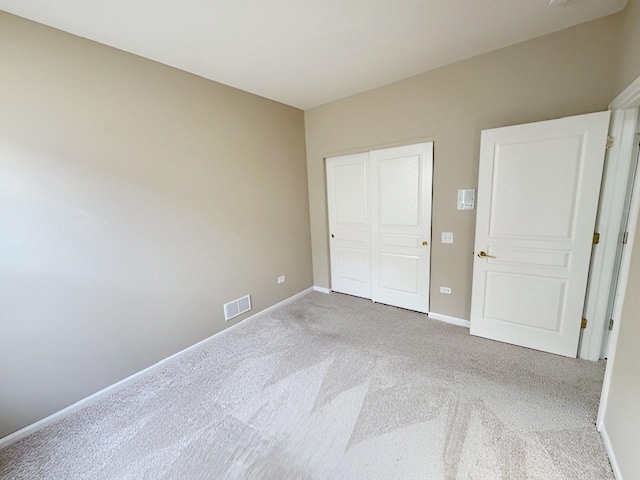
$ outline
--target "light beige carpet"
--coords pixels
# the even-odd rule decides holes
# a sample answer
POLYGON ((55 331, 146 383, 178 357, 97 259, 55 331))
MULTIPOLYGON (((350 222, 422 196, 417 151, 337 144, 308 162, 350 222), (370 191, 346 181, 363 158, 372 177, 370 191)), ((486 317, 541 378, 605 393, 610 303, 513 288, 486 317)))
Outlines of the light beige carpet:
POLYGON ((339 294, 312 293, 290 305, 244 323, 216 337, 205 346, 107 398, 0 451, 0 477, 4 479, 504 479, 613 479, 602 442, 594 426, 604 364, 568 359, 470 336, 466 329, 434 321, 423 315, 339 294))

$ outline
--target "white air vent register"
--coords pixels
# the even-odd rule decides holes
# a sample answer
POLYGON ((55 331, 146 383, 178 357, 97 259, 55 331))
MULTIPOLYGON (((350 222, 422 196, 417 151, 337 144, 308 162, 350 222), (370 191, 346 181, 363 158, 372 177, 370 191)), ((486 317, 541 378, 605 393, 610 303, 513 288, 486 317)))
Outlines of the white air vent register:
POLYGON ((229 320, 250 310, 251 310, 251 303, 250 294, 245 296, 231 302, 224 304, 224 309, 225 321, 229 320))

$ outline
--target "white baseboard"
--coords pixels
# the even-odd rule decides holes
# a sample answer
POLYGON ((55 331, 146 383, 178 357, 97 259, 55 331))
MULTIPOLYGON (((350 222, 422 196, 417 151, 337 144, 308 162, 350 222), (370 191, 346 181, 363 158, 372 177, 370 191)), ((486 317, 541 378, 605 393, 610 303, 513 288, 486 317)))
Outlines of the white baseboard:
POLYGON ((327 294, 331 293, 331 290, 327 288, 316 286, 314 286, 313 289, 315 291, 327 294))
POLYGON ((600 433, 613 470, 614 475, 617 480, 623 480, 622 474, 621 474, 612 445, 604 424, 600 424, 599 429, 600 433))
POLYGON ((623 479, 611 442, 604 423, 601 423, 599 427, 599 431, 603 440, 604 445, 610 461, 616 480, 623 480, 623 479))
POLYGON ((462 319, 441 314, 430 312, 428 314, 429 318, 460 326, 470 328, 470 321, 468 320, 462 319))
POLYGON ((163 359, 152 365, 117 382, 93 394, 88 396, 69 406, 15 432, 4 437, 0 438, 0 449, 4 448, 37 431, 47 426, 60 420, 65 417, 94 403, 100 399, 109 395, 131 384, 156 370, 165 364, 174 360, 192 351, 208 342, 212 339, 229 331, 238 325, 253 318, 270 312, 280 307, 292 302, 314 290, 314 287, 310 287, 278 303, 252 315, 229 327, 201 341, 163 359))

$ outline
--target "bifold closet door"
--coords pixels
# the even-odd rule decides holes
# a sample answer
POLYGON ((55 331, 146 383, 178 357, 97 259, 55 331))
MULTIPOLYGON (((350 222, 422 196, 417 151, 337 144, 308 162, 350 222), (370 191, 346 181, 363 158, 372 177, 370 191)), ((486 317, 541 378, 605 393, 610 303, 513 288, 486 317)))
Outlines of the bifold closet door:
POLYGON ((371 265, 370 229, 369 152, 329 158, 326 160, 328 205, 330 238, 331 288, 334 291, 371 299, 371 265))
POLYGON ((378 302, 427 313, 429 305, 430 249, 433 142, 330 158, 326 160, 332 290, 371 299, 378 302))
POLYGON ((370 152, 371 188, 371 279, 372 297, 373 301, 426 313, 429 309, 432 187, 433 143, 430 142, 370 152))

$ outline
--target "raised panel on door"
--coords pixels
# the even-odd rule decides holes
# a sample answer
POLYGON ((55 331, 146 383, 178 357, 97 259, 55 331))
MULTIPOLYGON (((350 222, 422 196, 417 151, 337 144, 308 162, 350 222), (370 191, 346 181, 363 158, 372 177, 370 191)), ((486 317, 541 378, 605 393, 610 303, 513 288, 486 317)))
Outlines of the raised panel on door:
POLYGON ((582 152, 585 134, 577 133, 555 138, 531 139, 495 145, 493 182, 491 188, 491 212, 489 238, 495 238, 572 240, 576 218, 581 172, 585 167, 582 152))
POLYGON ((562 278, 533 275, 524 275, 495 271, 486 273, 486 284, 484 304, 484 318, 490 321, 503 322, 509 323, 516 319, 517 324, 557 333, 561 331, 563 314, 566 303, 566 279, 562 278), (539 295, 530 295, 532 291, 536 291, 539 295), (540 302, 540 297, 544 297, 545 302, 540 302))
POLYGON ((371 194, 372 230, 372 297, 374 301, 427 313, 429 305, 431 206, 433 143, 425 143, 370 152, 372 185, 371 194))
POLYGON ((609 118, 609 111, 525 125, 482 131, 478 195, 475 253, 485 252, 489 257, 475 257, 472 300, 471 327, 472 334, 572 357, 576 356, 591 250, 591 243, 600 188, 609 118))
POLYGON ((368 152, 331 158, 326 159, 328 209, 329 217, 331 277, 331 288, 335 291, 371 299, 370 272, 371 255, 370 250, 370 237, 369 204, 370 194, 368 169, 369 157, 368 152))

